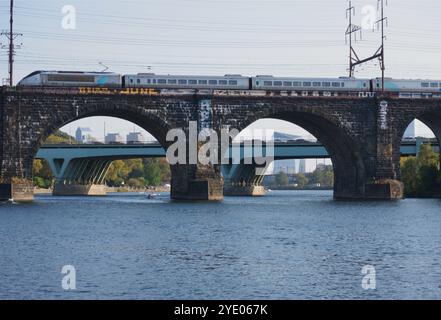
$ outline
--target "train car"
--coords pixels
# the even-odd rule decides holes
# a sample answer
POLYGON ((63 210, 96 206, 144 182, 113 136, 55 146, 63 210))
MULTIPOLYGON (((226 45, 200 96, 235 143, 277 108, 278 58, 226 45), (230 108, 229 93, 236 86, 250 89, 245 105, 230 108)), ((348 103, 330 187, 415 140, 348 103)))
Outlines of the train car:
POLYGON ((264 75, 260 76, 252 77, 252 90, 266 90, 289 91, 331 91, 346 92, 350 91, 359 92, 367 92, 371 91, 371 83, 369 79, 341 78, 299 78, 281 77, 267 76, 264 75))
POLYGON ((137 73, 139 74, 125 75, 123 77, 123 87, 141 87, 165 89, 197 89, 242 90, 250 90, 250 78, 239 75, 211 76, 203 76, 157 75, 153 73, 137 73))
MULTIPOLYGON (((385 91, 393 92, 414 93, 441 93, 441 80, 407 80, 399 79, 385 78, 385 84, 384 82, 385 91)), ((371 79, 373 91, 377 92, 382 90, 382 78, 371 79)))
POLYGON ((18 84, 18 86, 46 86, 69 87, 122 87, 122 78, 120 74, 108 72, 88 72, 66 71, 36 71, 23 78, 18 84))

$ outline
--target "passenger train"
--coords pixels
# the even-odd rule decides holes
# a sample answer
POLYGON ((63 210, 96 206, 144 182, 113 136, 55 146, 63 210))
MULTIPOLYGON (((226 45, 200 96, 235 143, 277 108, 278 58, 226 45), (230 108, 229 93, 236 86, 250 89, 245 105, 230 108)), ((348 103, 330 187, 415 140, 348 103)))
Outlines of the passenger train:
MULTIPOLYGON (((311 78, 289 77, 276 77, 269 75, 259 75, 255 77, 248 77, 240 75, 208 76, 157 75, 153 73, 143 73, 122 75, 117 73, 106 72, 45 71, 35 71, 18 82, 18 86, 76 87, 137 88, 168 89, 198 89, 221 90, 252 90, 275 91, 310 91, 333 92, 357 92, 374 93, 382 90, 382 78, 370 79, 359 79, 346 77, 336 78, 311 78)), ((441 80, 402 80, 385 78, 385 91, 396 92, 409 97, 416 93, 434 94, 434 96, 441 97, 441 80)))

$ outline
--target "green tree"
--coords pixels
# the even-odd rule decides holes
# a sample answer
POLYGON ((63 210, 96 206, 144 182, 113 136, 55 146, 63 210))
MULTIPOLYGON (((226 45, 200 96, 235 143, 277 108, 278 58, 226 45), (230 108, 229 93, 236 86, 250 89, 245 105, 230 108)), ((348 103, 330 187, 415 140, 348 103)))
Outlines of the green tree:
POLYGON ((402 173, 402 180, 404 184, 404 192, 407 197, 415 197, 417 193, 418 183, 419 183, 418 172, 418 165, 417 160, 414 156, 402 161, 401 169, 402 173))
POLYGON ((130 169, 123 160, 115 160, 117 161, 113 161, 110 167, 106 176, 106 180, 108 184, 108 185, 113 186, 119 187, 120 186, 125 182, 126 182, 130 169))
POLYGON ((127 181, 127 185, 128 185, 133 188, 140 188, 144 186, 143 183, 143 181, 139 179, 136 179, 132 178, 127 181))
POLYGON ((162 176, 161 167, 158 160, 156 159, 148 159, 148 160, 144 166, 144 175, 146 184, 150 186, 158 186, 161 184, 162 180, 162 176))
POLYGON ((47 144, 78 144, 78 143, 75 138, 59 130, 56 131, 56 132, 48 137, 44 143, 47 144))
POLYGON ((287 186, 289 182, 289 181, 288 177, 286 173, 282 171, 280 171, 276 176, 276 178, 275 178, 277 186, 282 186, 280 187, 287 186))
POLYGON ((166 158, 159 158, 161 159, 157 159, 161 172, 161 183, 163 184, 170 183, 171 179, 171 175, 170 164, 168 163, 166 158))
POLYGON ((36 159, 33 164, 34 185, 41 188, 49 188, 52 186, 53 180, 54 179, 53 174, 47 161, 46 160, 36 159))
POLYGON ((297 174, 296 177, 296 181, 299 189, 300 188, 304 188, 308 185, 309 181, 307 177, 303 174, 297 174))
POLYGON ((408 197, 431 197, 435 196, 439 193, 441 184, 441 177, 439 167, 439 154, 434 152, 430 144, 422 144, 417 158, 411 157, 401 161, 402 177, 405 188, 405 195, 408 197))

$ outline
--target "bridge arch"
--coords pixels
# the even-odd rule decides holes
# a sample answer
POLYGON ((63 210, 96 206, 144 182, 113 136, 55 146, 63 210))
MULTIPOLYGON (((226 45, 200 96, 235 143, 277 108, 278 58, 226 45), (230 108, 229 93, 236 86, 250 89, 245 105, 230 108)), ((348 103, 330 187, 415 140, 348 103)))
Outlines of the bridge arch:
POLYGON ((339 199, 362 198, 365 193, 367 170, 363 156, 363 152, 358 141, 352 138, 350 133, 341 123, 337 117, 322 114, 319 112, 314 112, 314 108, 297 108, 293 106, 285 108, 269 108, 263 112, 261 111, 248 115, 244 120, 231 125, 231 126, 238 125, 237 130, 241 131, 257 121, 264 119, 271 119, 287 121, 304 129, 314 136, 326 149, 333 163, 334 175, 334 198, 339 199))
POLYGON ((108 99, 101 97, 97 99, 93 97, 82 97, 79 99, 63 99, 57 100, 56 97, 47 101, 38 101, 45 106, 36 106, 40 111, 40 125, 33 131, 28 131, 29 137, 24 137, 29 143, 29 152, 23 155, 23 167, 25 177, 32 177, 32 165, 35 157, 39 149, 46 139, 58 129, 75 121, 90 117, 103 116, 123 119, 135 124, 148 132, 165 148, 167 147, 166 134, 171 127, 176 125, 175 123, 171 124, 165 120, 166 108, 162 105, 155 107, 155 103, 151 101, 151 105, 146 105, 146 101, 140 101, 137 103, 130 102, 130 97, 108 99))
MULTIPOLYGON (((51 170, 56 179, 53 191, 54 195, 106 195, 106 175, 111 168, 114 160, 118 160, 118 157, 94 157, 81 159, 79 158, 71 158, 66 154, 62 159, 48 159, 51 170)), ((70 114, 66 114, 52 121, 40 131, 37 139, 35 139, 30 156, 35 156, 41 146, 48 137, 62 127, 79 120, 101 116, 110 116, 115 119, 123 119, 144 129, 153 136, 156 140, 161 141, 163 146, 165 145, 164 138, 168 130, 167 125, 163 120, 152 114, 148 113, 142 116, 131 111, 125 112, 110 110, 93 110, 80 113, 74 115, 70 114)), ((113 127, 113 131, 118 131, 118 128, 113 127)), ((100 122, 96 121, 95 127, 100 122)))

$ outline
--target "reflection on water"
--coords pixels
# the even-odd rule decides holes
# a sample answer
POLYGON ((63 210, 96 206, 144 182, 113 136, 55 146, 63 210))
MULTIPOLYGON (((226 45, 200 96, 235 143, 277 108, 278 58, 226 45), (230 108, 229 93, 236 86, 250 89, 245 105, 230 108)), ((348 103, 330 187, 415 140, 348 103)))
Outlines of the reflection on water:
POLYGON ((38 196, 33 204, 0 203, 0 298, 162 299, 294 299, 359 298, 363 299, 394 298, 441 298, 441 201, 411 199, 395 202, 334 202, 331 191, 276 191, 263 198, 228 198, 218 203, 186 203, 170 201, 167 193, 151 199, 141 194, 117 194, 96 198, 78 198, 38 196), (61 289, 61 268, 67 264, 75 266, 77 273, 77 290, 68 292, 61 289), (367 291, 362 288, 362 268, 366 265, 375 265, 377 289, 367 291))

